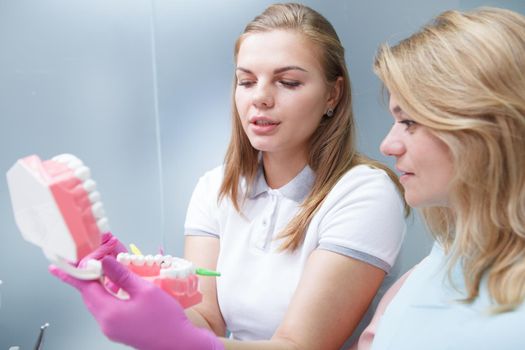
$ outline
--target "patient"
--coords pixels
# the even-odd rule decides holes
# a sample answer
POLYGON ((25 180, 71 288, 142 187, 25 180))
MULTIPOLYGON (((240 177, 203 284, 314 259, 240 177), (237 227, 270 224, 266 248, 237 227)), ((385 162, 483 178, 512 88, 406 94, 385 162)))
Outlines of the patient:
POLYGON ((395 157, 406 200, 412 207, 419 208, 436 241, 431 253, 389 291, 381 303, 372 323, 360 338, 358 349, 396 350, 469 349, 524 349, 525 308, 523 304, 525 296, 525 17, 512 11, 493 8, 483 8, 469 12, 447 11, 415 34, 392 47, 385 45, 380 48, 373 68, 383 82, 390 95, 389 108, 394 120, 393 126, 381 145, 382 154, 395 157))

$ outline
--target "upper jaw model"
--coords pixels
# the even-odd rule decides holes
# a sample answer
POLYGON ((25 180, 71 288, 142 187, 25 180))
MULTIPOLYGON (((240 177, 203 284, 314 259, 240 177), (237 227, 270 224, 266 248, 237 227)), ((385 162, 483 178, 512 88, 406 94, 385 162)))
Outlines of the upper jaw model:
POLYGON ((49 260, 73 276, 80 279, 96 279, 101 276, 100 263, 92 259, 84 268, 74 267, 81 259, 94 250, 101 244, 101 234, 110 230, 99 192, 96 189, 96 184, 91 178, 90 170, 75 156, 68 154, 62 154, 51 159, 43 161, 35 154, 18 160, 7 172, 7 180, 15 219, 24 239, 40 247, 49 260))

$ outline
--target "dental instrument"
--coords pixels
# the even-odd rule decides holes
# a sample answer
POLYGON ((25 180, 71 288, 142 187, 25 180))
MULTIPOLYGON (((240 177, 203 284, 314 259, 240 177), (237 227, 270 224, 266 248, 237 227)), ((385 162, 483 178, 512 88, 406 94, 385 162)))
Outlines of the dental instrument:
POLYGON ((39 335, 37 339, 37 341, 35 345, 34 350, 42 350, 43 348, 44 333, 47 328, 49 327, 49 323, 46 323, 40 327, 39 335))

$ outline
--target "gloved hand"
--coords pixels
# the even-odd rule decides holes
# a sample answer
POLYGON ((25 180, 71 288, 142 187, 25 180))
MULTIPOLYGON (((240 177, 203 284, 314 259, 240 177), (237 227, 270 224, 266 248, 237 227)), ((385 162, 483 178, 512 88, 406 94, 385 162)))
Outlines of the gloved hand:
POLYGON ((97 260, 101 260, 104 256, 109 255, 116 257, 119 253, 123 252, 127 252, 126 247, 114 236, 109 232, 107 232, 101 235, 101 245, 96 249, 92 252, 84 257, 78 264, 79 267, 83 267, 88 260, 92 259, 97 260))
POLYGON ((102 258, 102 267, 104 275, 129 294, 130 298, 126 300, 122 300, 108 293, 99 281, 91 281, 79 280, 69 275, 52 264, 49 269, 52 274, 75 288, 80 292, 85 304, 98 323, 103 333, 113 341, 123 343, 141 350, 171 350, 175 349, 194 350, 223 350, 224 346, 212 332, 193 326, 186 316, 183 309, 176 300, 154 284, 141 278, 130 271, 110 256, 102 258))
MULTIPOLYGON (((126 247, 114 236, 109 232, 107 232, 101 235, 101 245, 96 249, 78 262, 77 267, 83 268, 87 265, 89 260, 100 260, 104 257, 108 255, 115 257, 122 252, 127 252, 126 247)), ((104 283, 107 289, 116 294, 120 288, 111 281, 104 277, 104 283)))

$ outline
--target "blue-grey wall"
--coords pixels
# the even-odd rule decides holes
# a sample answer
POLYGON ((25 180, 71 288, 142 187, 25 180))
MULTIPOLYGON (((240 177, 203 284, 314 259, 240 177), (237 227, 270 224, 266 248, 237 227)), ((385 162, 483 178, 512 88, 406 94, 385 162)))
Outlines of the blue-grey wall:
MULTIPOLYGON (((0 0, 0 173, 5 173, 18 158, 35 153, 46 159, 63 152, 76 154, 90 167, 100 190, 114 233, 125 243, 135 242, 145 252, 154 252, 161 246, 172 255, 181 255, 185 209, 198 178, 205 171, 221 163, 229 137, 231 88, 233 72, 233 43, 247 22, 269 5, 271 1, 150 0, 0 0)), ((5 181, 0 182, 0 290, 0 349, 17 345, 24 349, 33 348, 40 325, 50 322, 45 349, 125 349, 106 340, 74 291, 48 275, 46 260, 39 249, 22 240, 14 223, 5 181)), ((347 51, 347 59, 352 79, 360 150, 391 165, 391 161, 380 155, 378 146, 390 124, 388 112, 381 102, 380 85, 370 69, 377 45, 387 40, 393 42, 408 35, 441 11, 452 8, 467 9, 483 5, 501 6, 525 13, 524 1, 493 1, 345 0, 303 1, 320 12, 333 23, 347 51)), ((397 269, 404 272, 426 254, 431 242, 418 218, 412 218, 397 269)))

